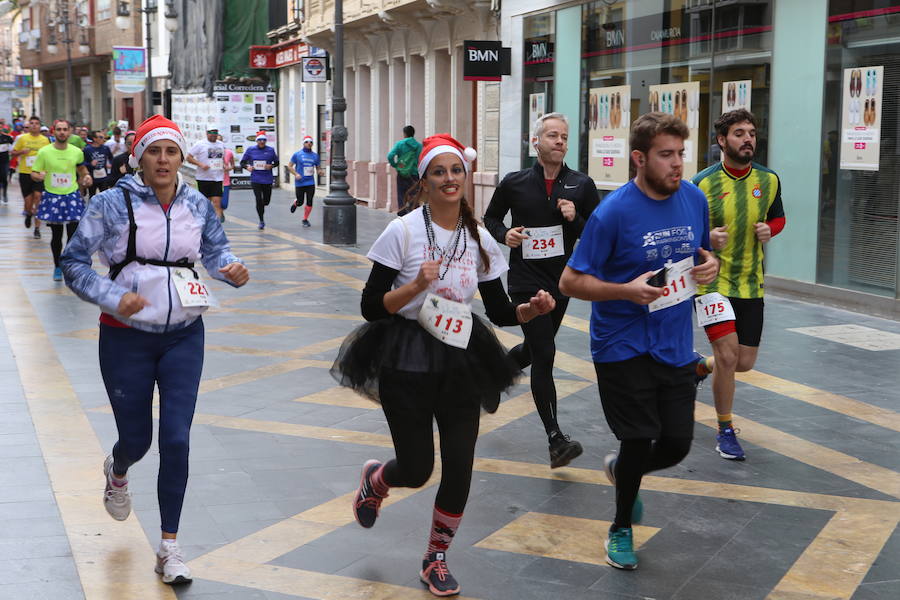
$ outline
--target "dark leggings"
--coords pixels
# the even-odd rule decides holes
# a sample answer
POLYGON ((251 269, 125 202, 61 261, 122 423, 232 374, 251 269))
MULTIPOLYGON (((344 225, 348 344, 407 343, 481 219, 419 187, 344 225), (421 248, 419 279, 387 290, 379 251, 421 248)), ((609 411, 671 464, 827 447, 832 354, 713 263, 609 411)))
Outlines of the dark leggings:
POLYGON ((4 159, 0 158, 0 189, 6 189, 8 185, 9 163, 9 159, 7 158, 4 159))
POLYGON ((60 223, 47 223, 51 231, 52 235, 50 245, 51 250, 55 267, 59 267, 59 262, 63 246, 62 240, 64 228, 66 233, 66 244, 72 238, 78 226, 78 221, 72 221, 64 224, 60 223))
POLYGON ((615 468, 616 488, 616 511, 614 527, 631 528, 631 512, 641 484, 642 476, 647 473, 673 466, 685 458, 690 450, 692 440, 688 438, 669 438, 663 437, 658 440, 640 439, 622 440, 615 468))
POLYGON ((120 328, 101 324, 99 350, 101 372, 118 429, 118 439, 113 448, 113 474, 124 476, 130 466, 140 460, 151 446, 153 431, 153 386, 159 388, 159 420, 158 443, 160 461, 157 490, 162 532, 177 534, 188 475, 189 438, 202 370, 204 341, 204 326, 201 318, 189 326, 169 333, 151 333, 132 328, 120 328))
POLYGON ((295 192, 296 204, 298 207, 304 205, 304 197, 306 206, 312 206, 316 188, 313 184, 309 186, 295 186, 295 192))
POLYGON ((448 513, 462 514, 468 498, 472 474, 475 446, 478 434, 480 411, 479 402, 473 401, 463 404, 462 399, 441 393, 442 377, 438 374, 416 373, 383 369, 379 382, 379 395, 392 435, 396 457, 386 463, 384 471, 385 482, 392 487, 422 487, 430 477, 434 468, 433 421, 437 422, 440 439, 441 465, 441 481, 434 504, 448 513))
POLYGON ((268 184, 250 183, 256 200, 256 209, 260 222, 264 222, 265 207, 269 205, 271 197, 272 184, 268 184))
MULTIPOLYGON (((536 317, 527 323, 521 325, 526 341, 511 349, 509 354, 521 369, 531 365, 531 388, 535 405, 548 435, 560 429, 557 420, 557 394, 553 377, 553 369, 556 350, 555 345, 555 338, 568 306, 569 297, 556 298, 556 307, 551 313, 536 317)), ((532 295, 516 293, 511 295, 514 304, 528 303, 532 295)))

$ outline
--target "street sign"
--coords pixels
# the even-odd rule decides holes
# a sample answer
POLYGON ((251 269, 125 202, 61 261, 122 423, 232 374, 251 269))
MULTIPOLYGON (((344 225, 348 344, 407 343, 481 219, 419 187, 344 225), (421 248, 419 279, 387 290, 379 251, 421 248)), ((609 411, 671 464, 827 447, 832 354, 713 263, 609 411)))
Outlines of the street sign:
POLYGON ((329 79, 328 62, 328 58, 312 57, 302 57, 302 82, 324 82, 329 79))

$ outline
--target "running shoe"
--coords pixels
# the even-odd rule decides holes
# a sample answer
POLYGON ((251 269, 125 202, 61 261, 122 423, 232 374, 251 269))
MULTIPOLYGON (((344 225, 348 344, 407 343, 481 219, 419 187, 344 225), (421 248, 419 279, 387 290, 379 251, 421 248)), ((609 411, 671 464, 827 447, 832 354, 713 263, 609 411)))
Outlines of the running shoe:
POLYGON ((32 216, 30 213, 23 211, 22 215, 23 214, 25 218, 24 221, 24 227, 26 228, 30 228, 31 226, 32 216))
POLYGON ((700 354, 695 352, 697 357, 697 361, 694 365, 694 381, 695 387, 699 389, 702 385, 702 384, 708 377, 711 373, 707 373, 703 375, 697 374, 697 364, 702 361, 706 360, 706 357, 700 354))
POLYGON ((41 239, 41 233, 39 228, 35 227, 33 231, 33 238, 36 239, 41 239))
POLYGON ((226 219, 224 212, 223 212, 221 216, 219 217, 220 223, 224 223, 226 219))
POLYGON ((303 219, 302 223, 304 227, 311 227, 311 225, 309 221, 305 219, 303 219))
POLYGON ((297 205, 295 201, 290 207, 290 213, 293 214, 297 209, 297 205))
POLYGON ((605 542, 606 556, 606 562, 616 568, 627 570, 633 570, 637 568, 638 561, 633 547, 632 528, 621 528, 611 529, 605 542))
POLYGON ((63 276, 62 271, 60 267, 55 267, 53 274, 53 280, 56 281, 61 281, 63 280, 63 276))
POLYGON ((745 454, 735 435, 740 431, 730 427, 720 431, 716 438, 717 442, 716 449, 722 458, 730 460, 742 461, 745 460, 745 454))
POLYGON ((265 223, 262 221, 260 221, 258 225, 258 229, 260 230, 264 230, 265 228, 265 223))
POLYGON ((184 561, 182 553, 177 541, 173 540, 163 540, 157 553, 157 558, 155 570, 156 573, 162 575, 162 581, 167 584, 174 585, 192 582, 191 572, 184 561))
POLYGON ((363 467, 361 476, 360 485, 353 501, 353 510, 355 518, 360 525, 365 528, 371 528, 374 524, 378 516, 382 502, 384 498, 375 493, 371 483, 370 479, 377 469, 381 467, 382 463, 374 459, 366 462, 363 467))
POLYGON ((113 458, 110 454, 105 460, 103 468, 106 484, 104 494, 104 506, 109 515, 118 521, 124 521, 129 515, 131 511, 131 495, 128 490, 127 479, 124 485, 120 486, 112 484, 112 476, 113 458))
POLYGON ((442 597, 447 596, 456 595, 460 593, 460 586, 448 569, 443 552, 432 552, 423 561, 422 569, 420 573, 420 578, 422 582, 428 585, 429 590, 433 595, 442 597))
MULTIPOLYGON (((604 470, 608 479, 614 486, 616 485, 615 476, 615 467, 617 460, 617 455, 613 453, 606 455, 604 462, 604 470)), ((638 493, 632 508, 631 520, 633 524, 638 524, 642 521, 643 513, 643 503, 639 493, 638 493)))
POLYGON ((583 448, 579 442, 571 440, 569 436, 565 435, 558 431, 554 431, 550 436, 549 441, 549 447, 550 463, 551 469, 559 468, 567 465, 573 460, 582 454, 583 448))

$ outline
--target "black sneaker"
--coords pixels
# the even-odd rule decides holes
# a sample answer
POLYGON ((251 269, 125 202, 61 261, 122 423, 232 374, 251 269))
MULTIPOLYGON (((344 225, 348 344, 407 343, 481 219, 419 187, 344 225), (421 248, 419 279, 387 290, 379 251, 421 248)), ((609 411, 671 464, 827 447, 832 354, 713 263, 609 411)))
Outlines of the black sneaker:
POLYGON ((294 203, 290 206, 290 213, 292 213, 292 214, 296 211, 297 207, 297 205, 298 204, 294 203))
POLYGON ((460 587, 458 583, 449 571, 445 559, 445 554, 442 552, 432 552, 423 560, 420 578, 423 583, 427 584, 430 592, 436 596, 448 596, 460 594, 460 587))
POLYGON ((35 239, 39 239, 41 238, 41 234, 40 229, 36 227, 33 231, 33 238, 35 239))
POLYGON ((309 221, 305 219, 303 219, 302 223, 304 227, 311 227, 311 225, 309 221))
POLYGON ((353 501, 353 510, 355 518, 360 525, 365 528, 371 528, 374 524, 378 516, 381 504, 384 498, 376 494, 372 487, 370 479, 376 470, 381 467, 382 463, 374 459, 366 462, 363 467, 361 476, 360 485, 353 501))
POLYGON ((582 454, 583 448, 579 442, 571 440, 569 436, 565 435, 558 431, 552 433, 549 439, 549 451, 551 467, 553 469, 565 466, 582 454))

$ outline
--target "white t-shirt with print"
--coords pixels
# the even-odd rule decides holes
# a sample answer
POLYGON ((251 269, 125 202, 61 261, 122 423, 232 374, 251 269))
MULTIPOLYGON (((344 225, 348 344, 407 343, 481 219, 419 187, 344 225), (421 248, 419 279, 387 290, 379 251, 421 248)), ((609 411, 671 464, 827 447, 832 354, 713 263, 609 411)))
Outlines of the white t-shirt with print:
MULTIPOLYGON (((466 249, 462 259, 452 261, 443 280, 437 279, 431 282, 429 288, 416 296, 400 310, 397 314, 415 321, 428 292, 470 306, 477 289, 478 283, 498 278, 508 270, 508 266, 496 240, 480 225, 478 229, 482 245, 490 259, 490 269, 485 273, 477 244, 466 229, 466 249)), ((421 207, 403 216, 391 221, 369 250, 367 257, 399 272, 393 284, 395 289, 415 280, 423 263, 431 258, 421 207)), ((432 223, 436 244, 441 248, 448 248, 456 231, 444 229, 432 223)), ((447 262, 446 258, 440 269, 440 273, 444 272, 447 262)), ((458 247, 455 256, 460 256, 458 247)))
POLYGON ((224 157, 225 147, 223 143, 219 141, 212 143, 207 140, 203 140, 198 142, 189 150, 189 154, 202 164, 211 166, 206 171, 198 167, 195 174, 196 180, 221 182, 224 178, 224 157))

